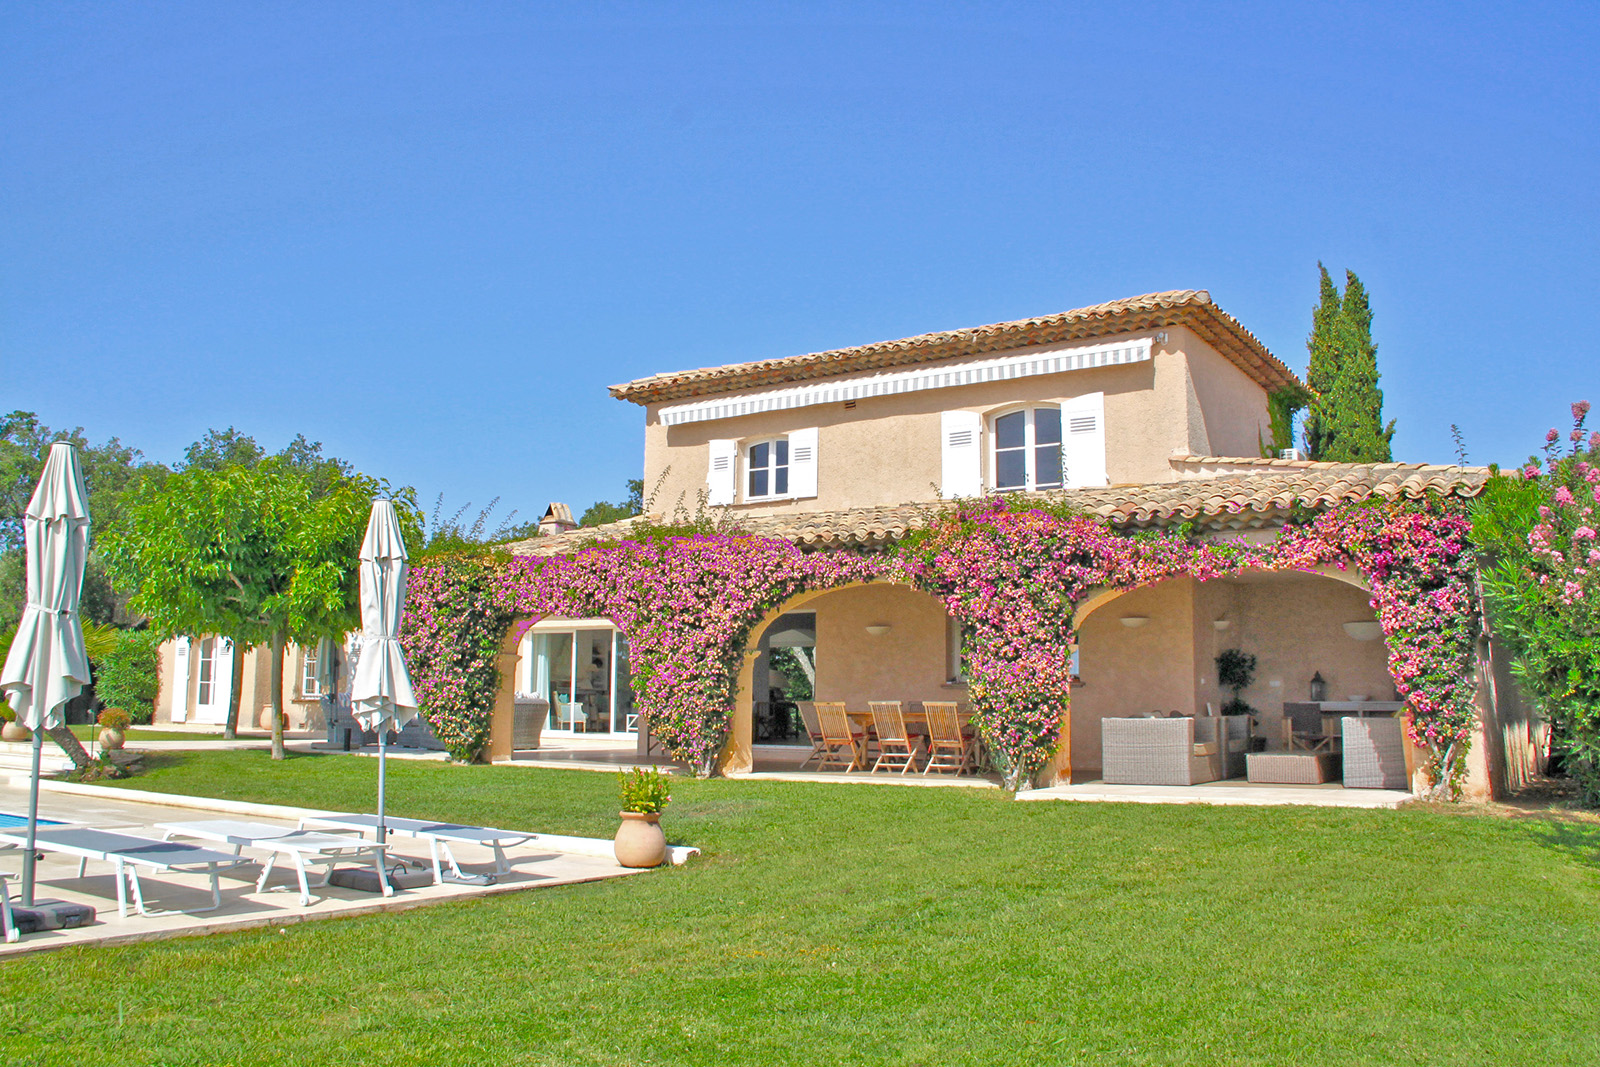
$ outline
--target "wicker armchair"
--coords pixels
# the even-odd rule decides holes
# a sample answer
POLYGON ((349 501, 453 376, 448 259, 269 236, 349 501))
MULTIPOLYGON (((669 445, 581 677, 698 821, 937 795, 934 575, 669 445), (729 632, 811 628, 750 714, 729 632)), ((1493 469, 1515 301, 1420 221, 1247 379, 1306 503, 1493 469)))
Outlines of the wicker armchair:
POLYGON ((1217 780, 1220 775, 1218 746, 1214 743, 1196 743, 1196 719, 1184 717, 1172 718, 1106 718, 1101 721, 1103 778, 1107 784, 1160 785, 1194 785, 1217 780))
POLYGON ((1342 719, 1343 777, 1346 788, 1374 788, 1404 790, 1411 787, 1406 769, 1404 723, 1399 717, 1352 717, 1342 719))

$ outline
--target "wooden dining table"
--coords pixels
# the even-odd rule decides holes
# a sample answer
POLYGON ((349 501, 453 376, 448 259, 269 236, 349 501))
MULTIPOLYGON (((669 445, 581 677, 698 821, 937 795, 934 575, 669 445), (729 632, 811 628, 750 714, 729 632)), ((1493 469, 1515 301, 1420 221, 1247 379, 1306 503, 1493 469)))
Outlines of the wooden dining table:
MULTIPOLYGON (((916 724, 927 725, 927 715, 920 702, 902 702, 902 716, 907 725, 916 724)), ((846 715, 854 724, 868 726, 873 725, 873 716, 870 708, 865 710, 851 710, 847 708, 846 715)), ((972 718, 972 711, 958 708, 958 719, 965 726, 972 718)))

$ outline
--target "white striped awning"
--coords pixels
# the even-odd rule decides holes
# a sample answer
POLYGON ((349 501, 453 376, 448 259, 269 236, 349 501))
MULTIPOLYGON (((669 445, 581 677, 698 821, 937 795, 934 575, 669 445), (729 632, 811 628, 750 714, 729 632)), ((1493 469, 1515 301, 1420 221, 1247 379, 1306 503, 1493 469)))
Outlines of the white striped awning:
POLYGON ((1031 349, 1026 352, 955 364, 930 365, 903 371, 831 380, 736 396, 727 396, 664 407, 659 411, 661 422, 668 426, 933 389, 940 389, 1145 361, 1151 358, 1153 338, 1146 337, 1109 344, 1031 349))

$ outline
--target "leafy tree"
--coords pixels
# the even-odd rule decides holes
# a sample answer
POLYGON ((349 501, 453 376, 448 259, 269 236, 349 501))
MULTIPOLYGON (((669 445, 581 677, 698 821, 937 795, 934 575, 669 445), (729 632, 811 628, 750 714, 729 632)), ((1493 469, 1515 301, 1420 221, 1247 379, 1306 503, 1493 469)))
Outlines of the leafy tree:
POLYGON ((643 479, 630 479, 627 483, 628 495, 623 502, 615 504, 605 501, 597 501, 588 508, 579 519, 579 526, 584 527, 592 527, 618 521, 643 514, 643 479))
POLYGON ((1553 731, 1552 749, 1563 756, 1566 769, 1579 786, 1582 801, 1600 807, 1600 536, 1595 512, 1600 511, 1600 433, 1586 434, 1587 401, 1572 407, 1573 422, 1564 454, 1557 429, 1547 432, 1544 457, 1531 457, 1525 467, 1505 477, 1493 478, 1473 503, 1472 538, 1484 561, 1481 574, 1491 622, 1512 656, 1513 670, 1553 731))
POLYGON ((100 445, 90 445, 81 427, 70 430, 51 430, 32 412, 16 411, 0 416, 0 620, 19 619, 25 599, 25 562, 23 552, 23 514, 38 482, 51 444, 59 439, 72 443, 78 451, 92 517, 90 555, 86 563, 81 610, 85 620, 108 624, 119 619, 125 599, 113 587, 96 552, 98 531, 116 520, 122 498, 132 484, 159 468, 142 460, 142 453, 112 438, 100 445))
MULTIPOLYGON (((232 639, 235 649, 270 647, 273 758, 283 758, 283 653, 288 643, 337 637, 359 625, 357 556, 374 495, 390 495, 385 483, 357 474, 331 481, 318 480, 317 471, 281 454, 251 464, 235 463, 216 469, 198 465, 140 484, 125 502, 124 521, 105 533, 105 551, 110 572, 135 593, 130 605, 148 617, 159 635, 216 633, 232 639)), ((396 495, 402 522, 415 541, 421 529, 408 489, 396 495)), ((243 656, 234 655, 234 682, 226 733, 236 734, 243 656)))
POLYGON ((1382 392, 1378 388, 1377 349, 1371 335, 1372 314, 1367 292, 1355 273, 1347 270, 1347 285, 1342 296, 1323 265, 1319 263, 1320 293, 1308 342, 1309 362, 1306 380, 1313 394, 1304 430, 1306 451, 1310 459, 1358 463, 1391 462, 1395 423, 1382 423, 1382 392))
POLYGON ((104 706, 126 709, 134 723, 143 724, 151 721, 154 713, 154 702, 159 692, 159 637, 148 630, 118 630, 115 646, 95 663, 95 694, 104 706))

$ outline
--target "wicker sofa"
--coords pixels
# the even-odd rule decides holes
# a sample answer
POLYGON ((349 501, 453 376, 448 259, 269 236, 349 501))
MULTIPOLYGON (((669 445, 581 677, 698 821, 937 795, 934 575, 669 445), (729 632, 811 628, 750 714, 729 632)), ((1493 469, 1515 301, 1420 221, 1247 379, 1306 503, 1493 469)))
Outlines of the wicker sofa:
POLYGON ((1222 758, 1217 742, 1196 742, 1196 719, 1187 717, 1170 718, 1105 718, 1101 722, 1103 780, 1108 784, 1153 785, 1193 785, 1220 779, 1222 758))
POLYGON ((1344 773, 1344 783, 1347 788, 1371 788, 1405 790, 1411 787, 1406 769, 1404 725, 1402 719, 1391 717, 1346 717, 1341 720, 1344 773))

